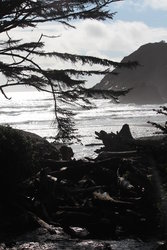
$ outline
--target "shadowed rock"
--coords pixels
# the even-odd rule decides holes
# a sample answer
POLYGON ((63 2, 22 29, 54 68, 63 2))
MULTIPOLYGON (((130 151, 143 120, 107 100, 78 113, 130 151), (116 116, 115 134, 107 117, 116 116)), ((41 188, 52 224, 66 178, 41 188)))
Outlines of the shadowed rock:
POLYGON ((120 97, 120 102, 123 103, 149 104, 159 104, 167 102, 167 83, 166 85, 167 73, 166 67, 167 59, 167 43, 163 42, 158 43, 152 43, 146 44, 142 46, 138 49, 129 55, 123 58, 122 62, 124 63, 130 61, 136 61, 140 64, 136 68, 132 70, 127 68, 118 68, 113 70, 113 74, 108 74, 93 88, 100 89, 108 89, 119 90, 133 88, 127 95, 120 97))

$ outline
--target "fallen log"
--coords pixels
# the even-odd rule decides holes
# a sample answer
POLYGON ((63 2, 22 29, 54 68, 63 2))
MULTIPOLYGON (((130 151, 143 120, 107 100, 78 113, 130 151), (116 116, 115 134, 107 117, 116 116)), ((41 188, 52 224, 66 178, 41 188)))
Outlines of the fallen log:
POLYGON ((75 167, 83 165, 87 163, 90 163, 83 160, 58 160, 50 159, 46 159, 42 162, 42 166, 45 168, 49 168, 51 172, 53 170, 58 170, 58 171, 62 168, 68 168, 75 167))
MULTIPOLYGON (((151 161, 147 155, 138 151, 138 146, 132 150, 129 146, 129 142, 135 141, 128 132, 124 134, 124 129, 116 134, 110 136, 116 139, 119 144, 124 140, 124 147, 128 144, 128 148, 110 152, 106 151, 94 160, 80 161, 74 160, 60 160, 49 158, 41 160, 39 167, 41 173, 34 171, 33 175, 28 176, 22 180, 6 199, 8 204, 12 203, 12 200, 16 200, 18 204, 22 205, 30 212, 26 212, 37 224, 45 228, 51 233, 55 233, 54 227, 49 225, 61 225, 67 233, 74 237, 78 236, 71 230, 71 226, 78 226, 85 227, 89 233, 90 237, 104 238, 105 236, 112 237, 117 233, 117 228, 122 227, 124 231, 130 232, 137 231, 141 228, 148 225, 148 229, 152 225, 150 221, 154 222, 157 214, 157 199, 152 193, 155 189, 151 169, 157 167, 151 161)), ((17 208, 14 208, 13 218, 17 213, 17 208)), ((68 159, 71 154, 70 150, 66 156, 68 159)))
POLYGON ((137 156, 139 154, 137 150, 130 150, 128 151, 119 151, 115 152, 107 151, 102 152, 97 156, 95 160, 98 161, 107 159, 116 158, 128 158, 133 156, 137 156))
POLYGON ((94 198, 97 202, 97 200, 105 203, 105 204, 109 203, 107 204, 120 205, 131 205, 129 206, 133 205, 133 202, 129 202, 125 201, 117 200, 113 198, 107 193, 94 192, 93 195, 94 198))
POLYGON ((31 216, 34 220, 36 222, 43 228, 45 228, 48 232, 52 234, 56 234, 56 232, 55 228, 51 225, 50 225, 42 219, 37 216, 37 215, 30 211, 27 211, 27 214, 31 216))
POLYGON ((106 133, 106 132, 102 130, 99 132, 94 131, 97 136, 96 138, 102 141, 105 147, 104 150, 107 151, 119 151, 134 150, 135 148, 135 147, 132 143, 134 139, 130 131, 129 126, 128 124, 124 124, 121 130, 115 134, 116 133, 110 132, 112 133, 106 133))

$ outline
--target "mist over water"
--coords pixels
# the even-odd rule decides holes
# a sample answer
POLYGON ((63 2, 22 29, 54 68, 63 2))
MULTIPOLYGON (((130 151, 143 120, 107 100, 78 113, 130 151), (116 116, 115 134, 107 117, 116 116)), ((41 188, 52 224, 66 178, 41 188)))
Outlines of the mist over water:
MULTIPOLYGON (((123 124, 128 123, 130 127, 133 136, 138 137, 149 136, 159 131, 146 122, 151 121, 161 123, 165 123, 165 116, 157 114, 153 109, 158 109, 160 105, 151 105, 119 104, 112 103, 110 100, 96 99, 92 101, 95 106, 91 109, 82 109, 78 106, 68 106, 67 109, 73 109, 75 114, 74 118, 76 123, 76 127, 83 145, 76 144, 72 145, 76 158, 87 156, 92 156, 94 149, 99 147, 95 147, 90 150, 90 147, 84 145, 92 144, 101 142, 95 138, 95 131, 105 130, 107 132, 115 132, 120 130, 123 124)), ((57 131, 54 121, 54 106, 51 95, 47 93, 35 92, 14 92, 8 93, 8 96, 13 98, 11 100, 7 100, 1 96, 0 115, 0 124, 5 125, 9 124, 14 128, 22 129, 28 131, 35 133, 43 137, 55 136, 57 131)))

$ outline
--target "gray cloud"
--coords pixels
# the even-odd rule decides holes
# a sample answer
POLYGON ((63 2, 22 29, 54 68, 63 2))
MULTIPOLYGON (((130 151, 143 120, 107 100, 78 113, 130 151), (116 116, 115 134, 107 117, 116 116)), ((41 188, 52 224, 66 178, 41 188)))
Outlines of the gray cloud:
MULTIPOLYGON (((154 42, 158 42, 162 40, 167 40, 167 29, 163 28, 156 28, 150 27, 142 22, 126 22, 122 21, 108 22, 101 22, 90 20, 79 22, 76 23, 76 29, 68 29, 59 25, 55 24, 41 25, 38 29, 30 30, 16 30, 10 35, 16 38, 22 38, 26 41, 36 40, 37 41, 41 33, 43 33, 51 36, 56 35, 61 35, 57 38, 43 38, 46 43, 46 49, 49 51, 67 52, 68 53, 88 55, 111 59, 112 60, 120 61, 124 57, 131 53, 135 50, 140 46, 146 43, 154 42)), ((48 68, 53 67, 59 68, 63 68, 74 67, 68 63, 54 58, 46 60, 45 58, 43 59, 39 58, 35 59, 44 66, 48 68)), ((77 67, 80 68, 83 66, 78 63, 77 67)), ((97 69, 97 66, 94 68, 97 69)))
MULTIPOLYGON (((154 28, 148 26, 142 22, 130 22, 118 21, 110 23, 103 23, 96 21, 89 20, 87 21, 80 22, 76 25, 76 29, 70 29, 62 31, 62 36, 54 40, 47 40, 46 43, 48 48, 59 51, 64 52, 83 54, 89 55, 100 56, 104 57, 111 58, 112 52, 119 51, 121 55, 124 54, 126 55, 131 52, 138 48, 141 44, 152 42, 156 42, 162 40, 167 40, 167 29, 163 28, 154 28)), ((55 33, 53 29, 52 34, 55 33)))
POLYGON ((109 22, 101 22, 89 20, 76 23, 76 29, 67 29, 59 25, 55 24, 41 25, 38 29, 30 30, 16 30, 10 35, 16 38, 24 38, 25 41, 37 41, 41 33, 43 33, 51 36, 56 35, 54 36, 61 35, 56 38, 43 38, 46 44, 46 49, 49 51, 54 51, 71 53, 87 55, 99 56, 112 59, 112 52, 114 57, 120 58, 124 55, 126 55, 132 52, 136 49, 143 44, 151 42, 157 42, 163 40, 167 40, 167 28, 158 28, 150 27, 142 22, 127 22, 123 21, 109 22))

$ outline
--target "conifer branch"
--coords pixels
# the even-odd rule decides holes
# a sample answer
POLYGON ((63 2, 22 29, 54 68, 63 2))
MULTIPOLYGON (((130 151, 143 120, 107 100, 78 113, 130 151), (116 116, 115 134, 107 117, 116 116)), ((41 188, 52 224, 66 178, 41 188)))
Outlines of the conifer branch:
MULTIPOLYGON (((154 122, 148 121, 147 123, 151 124, 151 125, 160 130, 162 130, 160 131, 164 134, 167 134, 167 120, 164 125, 154 122)), ((161 114, 167 116, 167 107, 165 106, 160 106, 160 108, 158 110, 154 109, 152 109, 158 113, 156 114, 161 114)))
POLYGON ((64 25, 70 28, 75 28, 74 24, 69 21, 80 19, 90 19, 101 20, 112 19, 114 15, 108 8, 109 4, 116 2, 121 0, 71 0, 40 0, 36 1, 32 0, 10 0, 4 1, 0 0, 0 34, 6 32, 8 40, 0 42, 0 54, 1 58, 6 58, 4 61, 0 61, 0 72, 7 78, 7 83, 0 85, 0 89, 5 98, 8 98, 4 91, 7 87, 24 85, 34 87, 39 91, 51 93, 53 97, 55 114, 56 119, 59 132, 57 138, 74 138, 75 131, 73 117, 73 113, 67 110, 63 110, 59 101, 69 103, 78 102, 77 104, 80 105, 78 101, 82 100, 86 107, 90 106, 90 102, 87 98, 96 95, 107 98, 111 98, 118 102, 118 96, 128 93, 129 89, 120 91, 106 91, 96 90, 92 88, 88 89, 84 87, 85 80, 79 77, 92 75, 93 74, 100 75, 112 72, 111 68, 124 67, 134 68, 138 65, 137 62, 120 63, 105 59, 89 56, 65 53, 60 53, 55 51, 49 52, 45 52, 45 46, 42 37, 50 37, 42 33, 37 41, 28 42, 24 42, 20 39, 12 39, 8 32, 17 28, 35 27, 40 23, 45 23, 49 21, 55 21, 64 25), (103 66, 103 70, 93 70, 63 69, 47 69, 41 66, 34 60, 38 57, 43 57, 48 58, 53 57, 75 64, 80 63, 83 65, 90 66, 94 65, 103 66))

